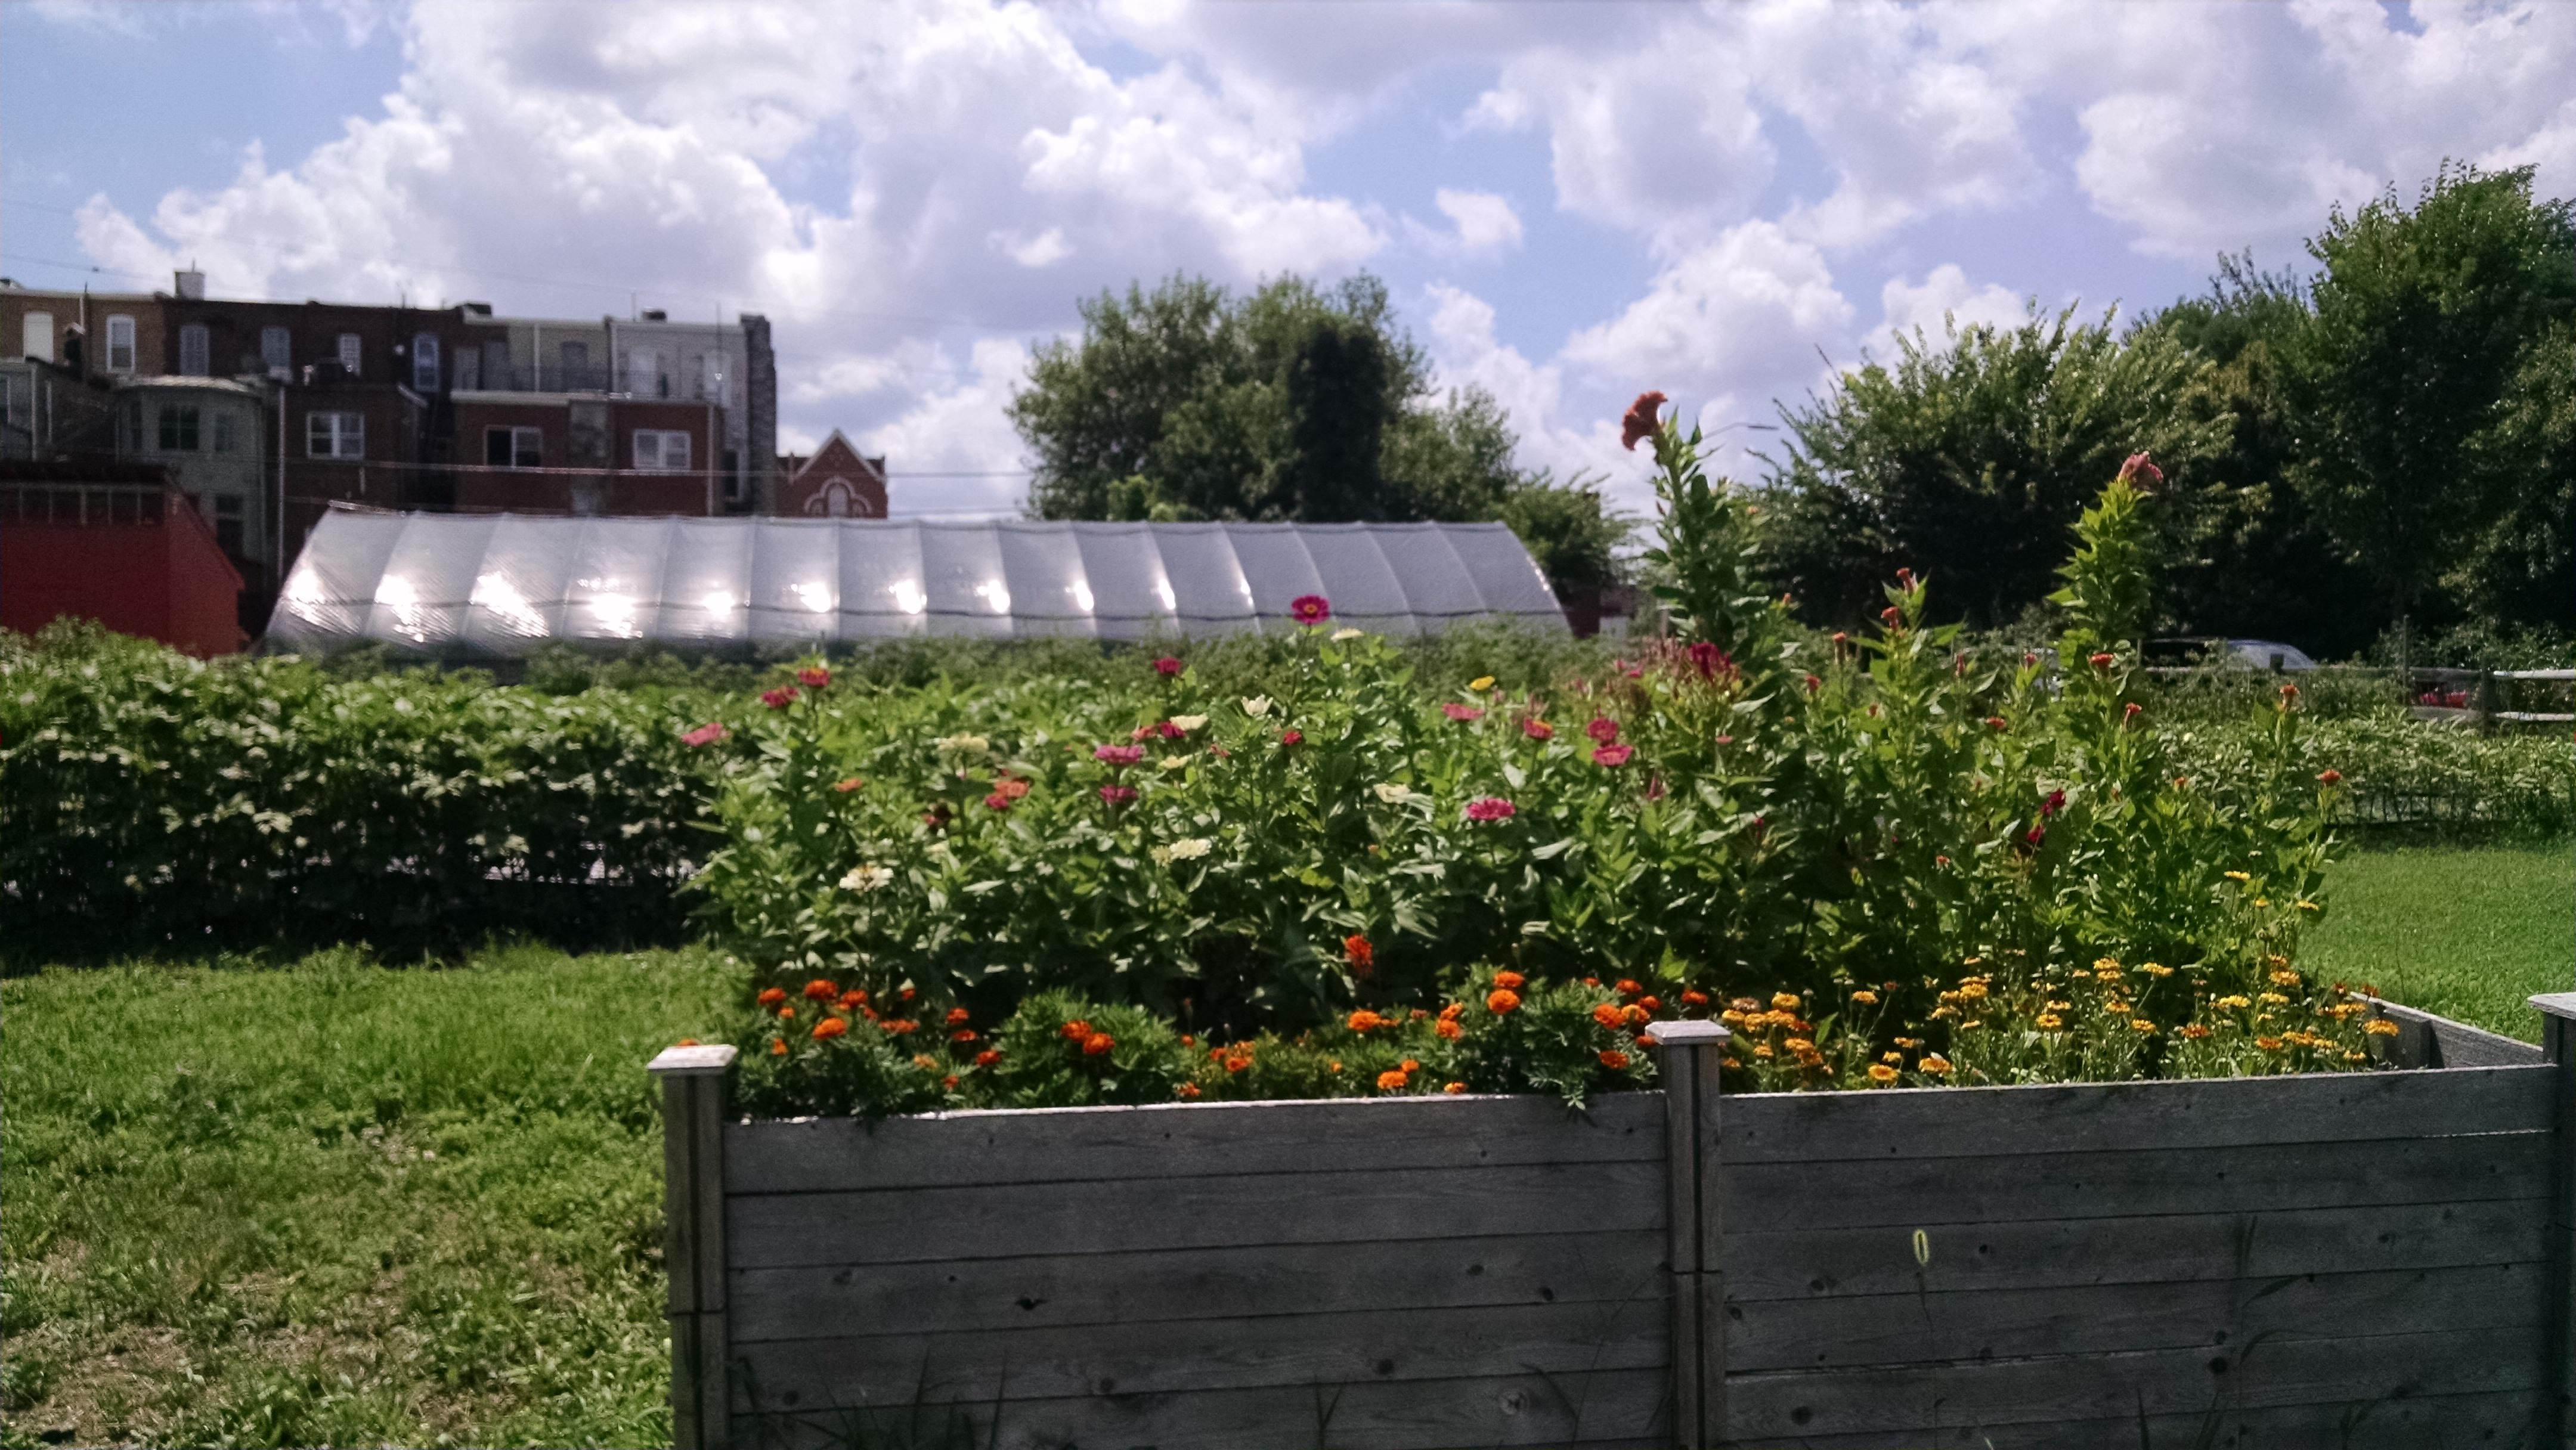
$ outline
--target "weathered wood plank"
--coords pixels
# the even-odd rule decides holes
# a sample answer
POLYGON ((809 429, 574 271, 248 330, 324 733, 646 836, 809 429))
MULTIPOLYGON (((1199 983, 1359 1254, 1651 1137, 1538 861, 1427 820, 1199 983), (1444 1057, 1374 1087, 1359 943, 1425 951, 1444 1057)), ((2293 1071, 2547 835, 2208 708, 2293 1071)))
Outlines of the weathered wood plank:
POLYGON ((2377 1014, 2398 1022, 2406 1029, 2400 1040, 2403 1045, 2403 1061, 2410 1067, 2459 1069, 2532 1064, 2547 1060, 2541 1047, 2418 1009, 2369 998, 2377 1014))
POLYGON ((729 1199, 728 1236, 732 1267, 833 1266, 1046 1254, 1556 1232, 1579 1233, 1663 1228, 1665 1206, 1663 1165, 1656 1161, 1578 1165, 1220 1176, 748 1197, 729 1199))
POLYGON ((1638 1275, 1666 1275, 1661 1231, 1169 1250, 812 1268, 737 1269, 731 1277, 737 1343, 858 1333, 892 1326, 918 1334, 955 1334, 1261 1315, 1589 1303, 1628 1296, 1638 1275))
MULTIPOLYGON (((2227 1413, 2206 1411, 2148 1418, 2144 1426, 2146 1450, 2183 1446, 2211 1450, 2440 1450, 2476 1446, 2525 1447, 2537 1443, 2532 1433, 2541 1397, 2528 1391, 2494 1394, 2423 1397, 2356 1404, 2309 1405, 2227 1413)), ((1962 1425, 1833 1436, 1800 1435, 1745 1441, 1739 1450, 1794 1446, 1801 1450, 2066 1450, 2066 1446, 2141 1450, 2140 1424, 2134 1413, 2126 1417, 2077 1422, 2056 1421, 1995 1425, 1962 1425)))
MULTIPOLYGON (((995 1450, 1064 1450, 1064 1446, 1250 1450, 1420 1450, 1424 1447, 1668 1447, 1666 1375, 1660 1370, 1617 1370, 1570 1376, 1521 1375, 1480 1380, 1394 1382, 1204 1392, 1177 1395, 1125 1394, 1011 1402, 1002 1406, 995 1450)), ((736 1416, 736 1439, 743 1443, 821 1448, 866 1443, 848 1411, 805 1409, 792 1413, 736 1416)), ((984 1447, 993 1416, 989 1398, 959 1411, 967 1433, 952 1443, 984 1447)), ((892 1406, 882 1423, 899 1427, 915 1419, 907 1405, 892 1406)), ((947 1415, 936 1409, 916 1418, 930 1427, 947 1428, 947 1415)))
POLYGON ((1736 1095, 1727 1100, 1725 1160, 1732 1164, 1880 1158, 1985 1156, 1997 1152, 2075 1151, 2112 1145, 2135 1150, 2229 1147, 2548 1129, 2547 1065, 2024 1087, 1906 1089, 1859 1092, 1736 1095))
POLYGON ((891 1404, 925 1389, 935 1397, 1035 1399, 1492 1377, 1660 1368, 1668 1362, 1667 1274, 1630 1275, 1627 1298, 1606 1302, 1129 1323, 1108 1334, 1091 1327, 1013 1330, 943 1338, 901 1333, 736 1345, 770 1405, 789 1409, 834 1398, 891 1404))
POLYGON ((1778 1372, 1731 1376, 1732 1432, 1739 1441, 1916 1430, 1937 1426, 2060 1422, 2206 1413, 2213 1405, 2251 1409, 2393 1400, 2425 1395, 2518 1393, 2536 1390, 2541 1368, 2537 1330, 2524 1328, 2267 1342, 2243 1346, 1843 1370, 1778 1372))
POLYGON ((2546 1199, 2296 1211, 2250 1215, 2175 1215, 1929 1227, 1930 1264, 1918 1269, 1909 1228, 1887 1227, 1728 1234, 1722 1251, 1730 1301, 2160 1282, 2539 1262, 2543 1257, 2546 1199))
POLYGON ((1314 1167, 1382 1171, 1489 1166, 1660 1160, 1664 1122, 1662 1093, 1626 1093, 1595 1098, 1581 1115, 1544 1096, 1362 1099, 1307 1102, 1191 1104, 955 1113, 895 1118, 868 1124, 847 1118, 737 1123, 727 1129, 728 1188, 736 1195, 1302 1171, 1314 1167))
POLYGON ((2546 1195, 2552 1138, 2543 1132, 2445 1138, 2174 1150, 2001 1154, 1972 1158, 1911 1158, 1729 1166, 1725 1174, 1725 1221, 1741 1231, 1893 1225, 1905 1226, 2188 1213, 2270 1212, 2283 1209, 2526 1198, 2546 1195))
POLYGON ((1998 1359, 2055 1354, 2109 1353, 2240 1344, 2254 1336, 2287 1339, 2337 1337, 2365 1324, 2425 1331, 2537 1326, 2545 1320, 2547 1277, 2542 1265, 2526 1263, 2452 1268, 2036 1289, 1745 1301, 1735 1305, 1728 1341, 1729 1365, 1738 1372, 1998 1359))

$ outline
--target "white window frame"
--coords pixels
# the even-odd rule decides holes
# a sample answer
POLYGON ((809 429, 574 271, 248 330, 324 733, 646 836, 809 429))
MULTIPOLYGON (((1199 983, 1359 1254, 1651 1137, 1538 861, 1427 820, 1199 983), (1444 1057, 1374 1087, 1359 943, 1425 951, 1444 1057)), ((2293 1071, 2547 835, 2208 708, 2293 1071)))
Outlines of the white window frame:
POLYGON ((137 370, 137 326, 135 317, 127 314, 111 314, 104 319, 104 347, 101 362, 105 371, 131 374, 137 370))
POLYGON ((211 374, 211 333, 205 324, 191 323, 181 325, 179 336, 180 344, 179 374, 186 376, 207 376, 211 374))
POLYGON ((634 347, 629 351, 627 386, 623 391, 638 397, 666 395, 667 383, 661 372, 660 355, 657 349, 646 347, 634 347))
POLYGON ((29 311, 22 316, 21 355, 27 358, 49 362, 57 360, 57 331, 53 314, 48 311, 29 311))
POLYGON ((634 470, 648 472, 685 472, 691 469, 691 435, 684 430, 636 429, 631 436, 631 454, 634 470))
POLYGON ((286 327, 272 326, 261 329, 260 349, 263 366, 272 376, 290 372, 293 364, 292 330, 286 327))
POLYGON ((421 332, 413 338, 411 355, 413 390, 425 394, 439 392, 441 371, 440 345, 437 336, 421 332))
POLYGON ((336 358, 353 381, 361 376, 362 346, 361 335, 354 333, 341 333, 336 340, 336 358))
POLYGON ((537 426, 487 425, 484 431, 484 466, 517 469, 535 469, 543 467, 543 430, 537 426), (491 463, 492 443, 494 434, 507 434, 510 438, 510 462, 503 464, 491 463), (521 461, 524 452, 532 461, 521 461))
POLYGON ((314 458, 359 459, 365 457, 365 414, 353 411, 316 410, 307 415, 308 456, 314 458))

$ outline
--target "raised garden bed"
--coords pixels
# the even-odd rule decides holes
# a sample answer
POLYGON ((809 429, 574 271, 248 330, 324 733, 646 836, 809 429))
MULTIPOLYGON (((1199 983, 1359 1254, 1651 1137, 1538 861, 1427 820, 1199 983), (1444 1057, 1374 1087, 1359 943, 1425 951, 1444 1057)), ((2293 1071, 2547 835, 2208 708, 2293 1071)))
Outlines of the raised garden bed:
POLYGON ((1663 1090, 1599 1097, 1580 1115, 1542 1097, 1456 1097, 969 1112, 888 1119, 737 1120, 725 1109, 733 1048, 674 1048, 655 1060, 665 1111, 677 1445, 867 1443, 889 1427, 956 1433, 960 1445, 1418 1450, 1489 1445, 1610 1446, 2559 1445, 2568 1383, 2571 1104, 2576 1102, 2576 993, 2533 999, 2549 1018, 2548 1052, 2396 1006, 2391 1071, 2025 1087, 1719 1095, 1721 1026, 1658 1023, 1663 1090))

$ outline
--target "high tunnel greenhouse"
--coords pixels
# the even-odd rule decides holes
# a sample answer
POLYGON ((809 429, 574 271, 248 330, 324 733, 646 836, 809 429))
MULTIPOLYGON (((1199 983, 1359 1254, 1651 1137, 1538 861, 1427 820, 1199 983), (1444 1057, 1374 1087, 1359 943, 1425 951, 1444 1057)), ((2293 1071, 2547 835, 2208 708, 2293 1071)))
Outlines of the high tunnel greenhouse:
POLYGON ((1567 627, 1555 596, 1524 546, 1502 523, 1339 524, 875 521, 850 519, 534 517, 332 510, 315 527, 286 580, 267 635, 269 648, 321 653, 368 641, 437 656, 513 657, 549 640, 707 647, 859 641, 921 635, 1128 638, 1288 629, 1292 600, 1320 594, 1341 623, 1388 634, 1434 633, 1460 621, 1502 619, 1556 632, 1567 627))

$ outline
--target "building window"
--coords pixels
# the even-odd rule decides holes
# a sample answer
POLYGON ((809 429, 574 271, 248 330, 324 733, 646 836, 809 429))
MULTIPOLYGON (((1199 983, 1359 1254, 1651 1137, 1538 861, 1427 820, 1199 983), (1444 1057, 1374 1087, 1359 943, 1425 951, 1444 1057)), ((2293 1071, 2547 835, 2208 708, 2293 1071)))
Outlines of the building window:
POLYGON ((638 396, 664 397, 668 396, 668 380, 661 374, 658 353, 652 349, 638 348, 630 351, 629 374, 625 391, 638 396))
POLYGON ((196 404, 162 404, 158 410, 158 448, 165 452, 196 452, 200 446, 200 410, 196 404))
POLYGON ((633 468, 645 471, 684 471, 690 467, 691 445, 690 435, 683 431, 667 430, 636 430, 633 435, 633 468))
MULTIPOLYGON (((180 374, 190 376, 208 376, 210 372, 210 349, 208 328, 202 324, 186 324, 180 328, 180 374)), ((111 327, 111 355, 114 350, 111 327)))
POLYGON ((460 350, 456 367, 454 385, 456 390, 469 392, 479 390, 481 386, 481 367, 482 357, 479 349, 469 346, 460 350))
POLYGON ((356 412, 329 412, 317 411, 308 415, 308 454, 317 458, 357 459, 364 456, 364 415, 356 412))
POLYGON ((266 327, 261 331, 260 352, 264 367, 273 375, 286 373, 292 369, 292 346, 290 330, 284 327, 266 327))
POLYGON ((698 363, 697 398, 724 407, 730 407, 725 359, 722 353, 699 354, 698 363))
POLYGON ((30 359, 51 361, 55 359, 55 335, 53 315, 49 312, 32 311, 25 314, 22 320, 22 355, 30 359))
POLYGON ((423 393, 435 393, 440 387, 440 342, 435 336, 423 333, 415 336, 412 343, 412 378, 414 390, 423 393))
POLYGON ((136 370, 136 320, 132 316, 119 314, 106 317, 106 346, 104 366, 108 371, 129 373, 136 370))
POLYGON ((212 421, 212 452, 227 453, 234 451, 238 445, 236 416, 229 410, 216 412, 212 421))
POLYGON ((361 339, 359 335, 343 333, 337 337, 337 357, 341 367, 353 381, 359 378, 361 369, 361 339))
MULTIPOLYGON (((563 391, 589 391, 596 386, 590 376, 590 367, 586 342, 566 341, 560 344, 560 368, 559 389, 563 391)), ((545 391, 540 383, 538 391, 545 391)))
POLYGON ((228 554, 238 557, 242 555, 244 534, 244 502, 240 495, 218 494, 213 498, 214 528, 219 546, 228 554))
POLYGON ((487 466, 501 468, 536 468, 542 466, 542 433, 536 427, 487 427, 485 431, 485 462, 487 466))

